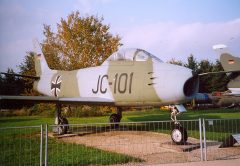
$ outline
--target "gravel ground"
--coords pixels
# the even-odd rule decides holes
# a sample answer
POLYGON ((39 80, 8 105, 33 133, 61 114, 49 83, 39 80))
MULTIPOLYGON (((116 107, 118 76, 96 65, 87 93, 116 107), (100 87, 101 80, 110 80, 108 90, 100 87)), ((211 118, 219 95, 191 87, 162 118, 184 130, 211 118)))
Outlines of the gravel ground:
MULTIPOLYGON (((80 144, 104 150, 125 154, 140 158, 146 162, 140 164, 134 163, 130 163, 130 165, 150 165, 154 164, 191 162, 200 161, 200 149, 195 147, 200 146, 199 145, 199 140, 194 138, 188 138, 189 145, 176 145, 171 143, 171 139, 170 135, 161 133, 142 131, 110 131, 112 132, 107 132, 92 134, 88 134, 81 136, 63 137, 58 139, 64 142, 80 144), (187 150, 187 152, 183 152, 183 149, 187 149, 192 146, 196 148, 193 150, 187 150)), ((207 152, 208 160, 240 158, 240 147, 226 148, 218 148, 221 143, 209 142, 208 145, 207 152)))

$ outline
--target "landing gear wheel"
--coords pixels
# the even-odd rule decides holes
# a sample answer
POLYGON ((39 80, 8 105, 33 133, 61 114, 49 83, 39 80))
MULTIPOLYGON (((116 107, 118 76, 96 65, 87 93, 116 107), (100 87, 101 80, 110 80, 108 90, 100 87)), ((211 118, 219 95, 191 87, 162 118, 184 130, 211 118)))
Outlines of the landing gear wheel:
POLYGON ((112 114, 109 119, 111 126, 112 129, 116 129, 119 128, 119 123, 121 119, 119 115, 117 114, 112 114))
POLYGON ((68 120, 66 118, 62 118, 60 121, 60 125, 62 126, 59 126, 58 130, 58 134, 61 135, 66 134, 67 133, 69 129, 68 120))
POLYGON ((174 126, 171 133, 171 137, 173 142, 178 145, 182 145, 185 144, 188 138, 187 132, 185 128, 184 128, 179 124, 174 124, 174 126))

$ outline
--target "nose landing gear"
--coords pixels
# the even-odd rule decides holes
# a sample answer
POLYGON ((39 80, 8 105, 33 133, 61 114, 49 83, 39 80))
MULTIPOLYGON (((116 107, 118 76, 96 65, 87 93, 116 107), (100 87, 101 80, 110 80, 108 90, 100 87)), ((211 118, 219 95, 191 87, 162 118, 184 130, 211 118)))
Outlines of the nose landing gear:
POLYGON ((179 123, 175 124, 174 125, 171 132, 171 136, 172 140, 175 144, 180 145, 186 144, 188 137, 186 129, 182 127, 183 126, 179 123))
POLYGON ((186 144, 188 138, 187 131, 180 123, 180 122, 177 121, 177 115, 181 114, 180 113, 177 108, 177 107, 173 106, 175 107, 171 107, 171 118, 173 122, 172 128, 171 135, 172 140, 175 144, 180 145, 186 144))

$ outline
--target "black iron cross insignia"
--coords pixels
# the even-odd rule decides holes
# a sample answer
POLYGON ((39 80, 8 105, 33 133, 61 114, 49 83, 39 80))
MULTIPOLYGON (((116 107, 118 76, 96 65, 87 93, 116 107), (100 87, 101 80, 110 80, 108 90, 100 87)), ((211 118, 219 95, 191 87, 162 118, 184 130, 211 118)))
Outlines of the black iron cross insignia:
POLYGON ((61 84, 61 78, 60 80, 61 76, 57 75, 59 76, 57 76, 55 81, 52 81, 51 86, 51 90, 55 97, 58 97, 58 93, 60 92, 61 84))

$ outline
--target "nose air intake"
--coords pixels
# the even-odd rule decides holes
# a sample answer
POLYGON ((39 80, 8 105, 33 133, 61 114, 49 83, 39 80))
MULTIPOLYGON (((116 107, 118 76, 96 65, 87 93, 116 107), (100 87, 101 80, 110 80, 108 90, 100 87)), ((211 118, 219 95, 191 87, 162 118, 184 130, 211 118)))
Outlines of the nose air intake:
POLYGON ((197 94, 198 88, 199 83, 198 76, 194 76, 190 78, 185 82, 183 90, 184 91, 184 95, 187 97, 190 97, 193 96, 196 92, 197 94))

